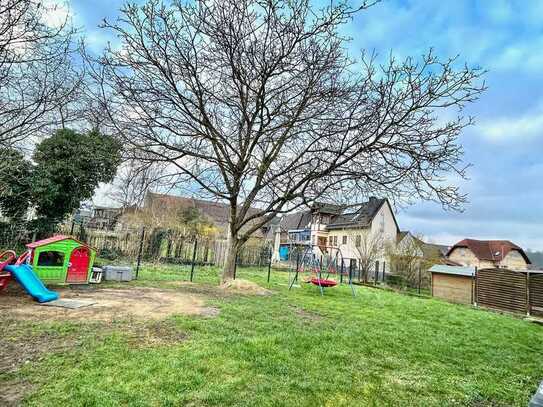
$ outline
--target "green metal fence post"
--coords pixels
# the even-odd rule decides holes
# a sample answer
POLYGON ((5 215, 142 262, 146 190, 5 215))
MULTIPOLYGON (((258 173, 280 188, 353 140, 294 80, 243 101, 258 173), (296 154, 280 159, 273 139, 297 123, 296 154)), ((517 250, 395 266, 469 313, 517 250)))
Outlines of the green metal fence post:
POLYGON ((194 241, 192 259, 191 265, 190 282, 194 281, 193 280, 195 266, 195 264, 197 249, 197 240, 195 237, 194 241))

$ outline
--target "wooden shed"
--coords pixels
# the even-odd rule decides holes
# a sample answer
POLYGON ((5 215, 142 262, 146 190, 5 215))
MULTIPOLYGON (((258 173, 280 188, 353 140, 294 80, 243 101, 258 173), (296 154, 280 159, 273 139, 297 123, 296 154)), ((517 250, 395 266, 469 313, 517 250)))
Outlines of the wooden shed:
POLYGON ((435 265, 430 268, 431 278, 431 284, 432 296, 446 300, 450 302, 466 304, 472 304, 474 301, 474 294, 475 268, 469 267, 450 266, 444 265, 435 265))

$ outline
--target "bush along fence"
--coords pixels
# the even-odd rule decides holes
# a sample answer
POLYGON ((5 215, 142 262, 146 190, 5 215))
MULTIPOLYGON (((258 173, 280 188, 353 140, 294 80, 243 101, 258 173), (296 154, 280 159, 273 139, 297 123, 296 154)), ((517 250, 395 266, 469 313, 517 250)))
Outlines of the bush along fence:
MULTIPOLYGON (((100 229, 91 229, 77 226, 63 232, 84 241, 98 251, 100 258, 113 261, 129 261, 135 265, 137 273, 142 262, 152 262, 162 264, 177 264, 190 266, 192 280, 195 266, 203 266, 212 265, 222 267, 226 259, 227 247, 227 240, 203 236, 184 236, 167 230, 157 229, 149 230, 145 228, 120 231, 108 231, 100 229)), ((239 251, 236 264, 240 266, 251 266, 268 267, 271 262, 271 245, 265 241, 247 242, 239 251)))

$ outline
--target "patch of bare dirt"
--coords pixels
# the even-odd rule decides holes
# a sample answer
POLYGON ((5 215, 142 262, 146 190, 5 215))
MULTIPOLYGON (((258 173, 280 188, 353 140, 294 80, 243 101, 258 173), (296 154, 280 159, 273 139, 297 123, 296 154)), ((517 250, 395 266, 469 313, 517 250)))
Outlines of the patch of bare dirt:
POLYGON ((223 290, 228 290, 243 294, 247 294, 264 296, 271 295, 272 291, 264 288, 253 282, 247 280, 239 279, 234 280, 230 280, 222 284, 220 287, 223 290))
POLYGON ((132 324, 127 334, 128 336, 128 340, 133 346, 144 347, 148 347, 164 345, 175 345, 187 339, 187 334, 176 327, 172 322, 166 321, 156 321, 146 324, 132 324))
POLYGON ((218 314, 218 309, 204 305, 206 297, 202 295, 167 289, 132 287, 121 288, 121 289, 114 288, 97 289, 85 291, 74 291, 67 288, 61 288, 57 290, 63 299, 74 299, 94 302, 94 305, 76 309, 69 309, 40 305, 22 292, 15 293, 11 291, 5 294, 0 294, 0 314, 18 319, 61 320, 79 320, 110 321, 122 319, 161 320, 169 316, 178 314, 189 315, 214 316, 218 314))
POLYGON ((2 391, 0 391, 0 405, 5 407, 18 406, 20 405, 24 397, 28 394, 33 390, 33 386, 28 383, 24 381, 14 381, 16 380, 2 383, 2 391))
POLYGON ((322 316, 312 311, 305 310, 305 309, 298 307, 290 306, 292 307, 290 307, 300 320, 304 322, 313 322, 317 321, 322 320, 322 316))
POLYGON ((11 373, 16 371, 25 364, 38 361, 46 354, 56 352, 61 352, 78 346, 79 342, 79 338, 75 336, 65 337, 53 331, 37 334, 26 333, 23 331, 17 332, 18 326, 15 320, 5 321, 4 331, 1 336, 0 368, 0 372, 5 373, 11 373))

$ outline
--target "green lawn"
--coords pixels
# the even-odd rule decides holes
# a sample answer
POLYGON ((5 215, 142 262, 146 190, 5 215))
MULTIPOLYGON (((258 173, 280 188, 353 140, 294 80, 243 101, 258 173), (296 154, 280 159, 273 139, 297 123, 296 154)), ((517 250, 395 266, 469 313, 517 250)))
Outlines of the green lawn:
MULTIPOLYGON (((273 272, 270 288, 275 294, 269 296, 221 295, 215 287, 218 277, 215 268, 197 270, 195 285, 177 288, 181 291, 209 294, 208 304, 220 308, 220 314, 214 318, 174 316, 161 323, 160 332, 172 340, 147 343, 130 333, 129 322, 119 321, 105 325, 100 323, 7 320, 0 335, 0 342, 14 344, 46 337, 67 342, 63 350, 51 350, 13 372, 0 374, 0 382, 27 383, 29 392, 24 401, 30 405, 76 405, 99 406, 133 405, 296 406, 402 406, 450 406, 525 406, 543 376, 543 327, 509 316, 371 288, 357 287, 357 296, 353 299, 347 286, 330 289, 321 298, 317 288, 307 285, 288 291, 286 273, 273 272)), ((187 278, 189 269, 178 266, 155 268, 147 266, 141 272, 137 285, 171 287, 173 281, 187 278)), ((239 269, 238 277, 251 280, 267 288, 264 269, 239 269)))

